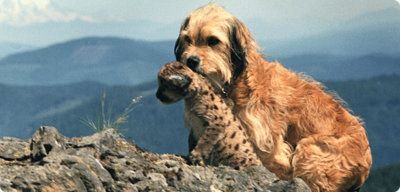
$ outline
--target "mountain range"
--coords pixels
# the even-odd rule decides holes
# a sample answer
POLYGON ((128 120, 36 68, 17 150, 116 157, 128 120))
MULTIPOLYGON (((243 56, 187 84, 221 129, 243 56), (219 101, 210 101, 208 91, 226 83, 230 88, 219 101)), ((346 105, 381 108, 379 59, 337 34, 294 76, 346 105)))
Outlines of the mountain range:
MULTIPOLYGON (((135 85, 152 80, 161 65, 175 59, 173 54, 174 40, 162 41, 146 41, 115 37, 85 37, 34 49, 34 47, 21 44, 0 43, 0 55, 9 54, 0 58, 0 83, 15 85, 56 85, 72 83, 83 81, 95 81, 110 85, 135 85)), ((261 40, 259 42, 268 60, 278 60, 293 71, 303 72, 319 80, 339 80, 368 78, 384 74, 400 74, 400 14, 400 10, 392 8, 365 14, 345 22, 339 22, 333 26, 326 26, 326 30, 313 35, 296 38, 261 40)), ((255 25, 260 26, 268 33, 281 28, 274 28, 278 23, 265 23, 260 19, 253 22, 249 22, 249 26, 255 25)), ((147 29, 152 26, 159 26, 154 23, 143 21, 136 21, 128 26, 135 28, 146 25, 143 29, 147 29)), ((98 24, 93 23, 91 27, 75 27, 94 31, 98 24)), ((117 30, 122 23, 113 25, 110 24, 107 29, 117 30)), ((162 32, 167 33, 176 33, 163 28, 162 32)), ((49 22, 42 24, 51 26, 49 22)), ((150 34, 154 29, 145 33, 150 34)), ((84 25, 83 21, 76 21, 84 25)))
POLYGON ((37 49, 38 47, 31 45, 19 43, 9 42, 0 42, 0 59, 1 59, 6 56, 12 54, 20 52, 23 52, 31 50, 37 49))
POLYGON ((301 38, 290 38, 278 40, 261 41, 260 45, 264 48, 264 52, 276 57, 289 57, 295 55, 306 55, 315 54, 330 55, 353 56, 360 56, 373 53, 374 54, 388 54, 393 56, 400 54, 400 24, 400 10, 392 8, 375 12, 371 12, 360 16, 345 22, 340 22, 332 27, 323 27, 327 30, 314 34, 305 36, 301 38))
POLYGON ((148 42, 129 39, 105 37, 104 38, 89 37, 52 45, 47 47, 10 55, 0 60, 0 82, 8 84, 21 85, 49 85, 73 83, 84 81, 95 81, 105 83, 110 85, 115 84, 135 84, 145 82, 153 79, 159 68, 167 61, 173 61, 172 50, 167 48, 168 42, 148 42))
MULTIPOLYGON (((47 47, 9 55, 0 60, 0 83, 12 85, 57 85, 73 83, 84 81, 94 81, 109 85, 137 85, 154 79, 160 67, 167 62, 175 60, 173 53, 174 41, 167 41, 151 42, 112 37, 87 37, 53 45, 47 47)), ((285 57, 275 57, 267 54, 266 59, 273 61, 277 60, 291 70, 304 73, 313 77, 318 80, 340 80, 368 78, 385 74, 400 74, 400 55, 394 53, 398 47, 381 54, 378 50, 369 50, 367 54, 361 54, 357 51, 349 52, 345 55, 329 54, 325 52, 316 52, 312 54, 302 53, 285 57)), ((340 45, 346 47, 345 43, 340 45)), ((387 41, 391 41, 390 37, 387 41)))

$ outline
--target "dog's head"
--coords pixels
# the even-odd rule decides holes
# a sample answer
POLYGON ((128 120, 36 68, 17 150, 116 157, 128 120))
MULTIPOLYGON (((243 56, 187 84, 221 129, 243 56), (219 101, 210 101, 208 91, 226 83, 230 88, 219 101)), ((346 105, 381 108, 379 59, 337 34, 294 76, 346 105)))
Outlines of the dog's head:
POLYGON ((184 21, 181 26, 180 33, 175 45, 175 52, 176 60, 182 62, 194 71, 214 80, 221 85, 229 84, 233 78, 237 77, 245 70, 247 62, 246 58, 250 51, 258 51, 258 46, 249 32, 246 26, 235 17, 223 8, 215 4, 209 4, 192 12, 184 21))

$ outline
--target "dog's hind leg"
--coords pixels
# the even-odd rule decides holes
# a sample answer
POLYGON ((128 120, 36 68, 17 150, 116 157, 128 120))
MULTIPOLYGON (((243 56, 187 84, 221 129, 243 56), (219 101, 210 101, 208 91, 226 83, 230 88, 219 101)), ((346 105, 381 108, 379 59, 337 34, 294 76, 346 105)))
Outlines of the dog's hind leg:
POLYGON ((284 141, 282 137, 275 137, 274 140, 275 144, 274 149, 273 151, 269 153, 263 152, 256 148, 256 152, 262 161, 264 166, 269 170, 274 173, 277 177, 283 180, 289 179, 293 177, 293 169, 291 163, 291 158, 293 150, 293 147, 289 144, 285 142, 284 141))
POLYGON ((299 177, 305 181, 313 191, 345 191, 351 188, 359 188, 367 178, 369 171, 368 166, 363 166, 363 164, 368 164, 370 154, 370 150, 366 152, 364 156, 359 154, 354 154, 350 149, 352 146, 351 137, 343 136, 347 138, 337 138, 333 136, 315 135, 310 137, 302 139, 298 144, 295 149, 292 161, 292 165, 294 169, 294 177, 299 177))

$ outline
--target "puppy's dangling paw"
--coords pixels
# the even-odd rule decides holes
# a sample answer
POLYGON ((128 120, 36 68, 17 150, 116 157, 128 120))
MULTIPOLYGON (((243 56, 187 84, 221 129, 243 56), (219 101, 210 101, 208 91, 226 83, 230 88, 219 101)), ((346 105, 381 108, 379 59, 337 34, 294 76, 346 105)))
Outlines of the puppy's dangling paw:
POLYGON ((203 166, 205 165, 203 159, 204 159, 201 154, 197 152, 194 150, 188 155, 189 163, 190 161, 192 165, 198 165, 203 166))

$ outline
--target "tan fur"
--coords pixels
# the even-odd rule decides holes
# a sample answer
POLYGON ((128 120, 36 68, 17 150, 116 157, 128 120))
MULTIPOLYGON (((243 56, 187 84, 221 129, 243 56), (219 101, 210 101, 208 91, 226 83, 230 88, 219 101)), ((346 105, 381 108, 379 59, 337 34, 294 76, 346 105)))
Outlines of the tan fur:
POLYGON ((220 95, 216 94, 213 87, 206 78, 194 72, 180 62, 173 63, 169 63, 162 67, 158 75, 159 88, 156 95, 164 105, 172 104, 184 98, 185 102, 185 113, 187 113, 185 119, 188 121, 197 122, 196 124, 192 124, 188 127, 191 132, 193 147, 189 155, 189 159, 195 164, 205 165, 203 164, 218 166, 219 164, 230 166, 238 170, 242 170, 255 165, 263 166, 246 134, 246 133, 239 120, 234 117, 231 110, 220 95))
POLYGON ((228 95, 235 103, 233 112, 241 121, 252 141, 264 165, 282 179, 300 177, 308 184, 313 191, 342 191, 358 189, 367 179, 372 162, 370 147, 361 120, 351 114, 340 105, 341 100, 333 95, 325 93, 321 84, 313 80, 290 71, 277 62, 271 63, 265 60, 259 52, 259 47, 245 25, 218 5, 210 4, 193 11, 184 22, 175 48, 177 59, 186 64, 189 57, 195 56, 200 58, 199 66, 191 67, 197 72, 206 75, 213 83, 214 87, 222 87, 230 90, 228 95), (245 54, 244 68, 236 78, 234 74, 240 67, 237 57, 241 58, 239 53, 245 54), (217 44, 206 42, 211 37, 216 37, 221 41, 217 44))

